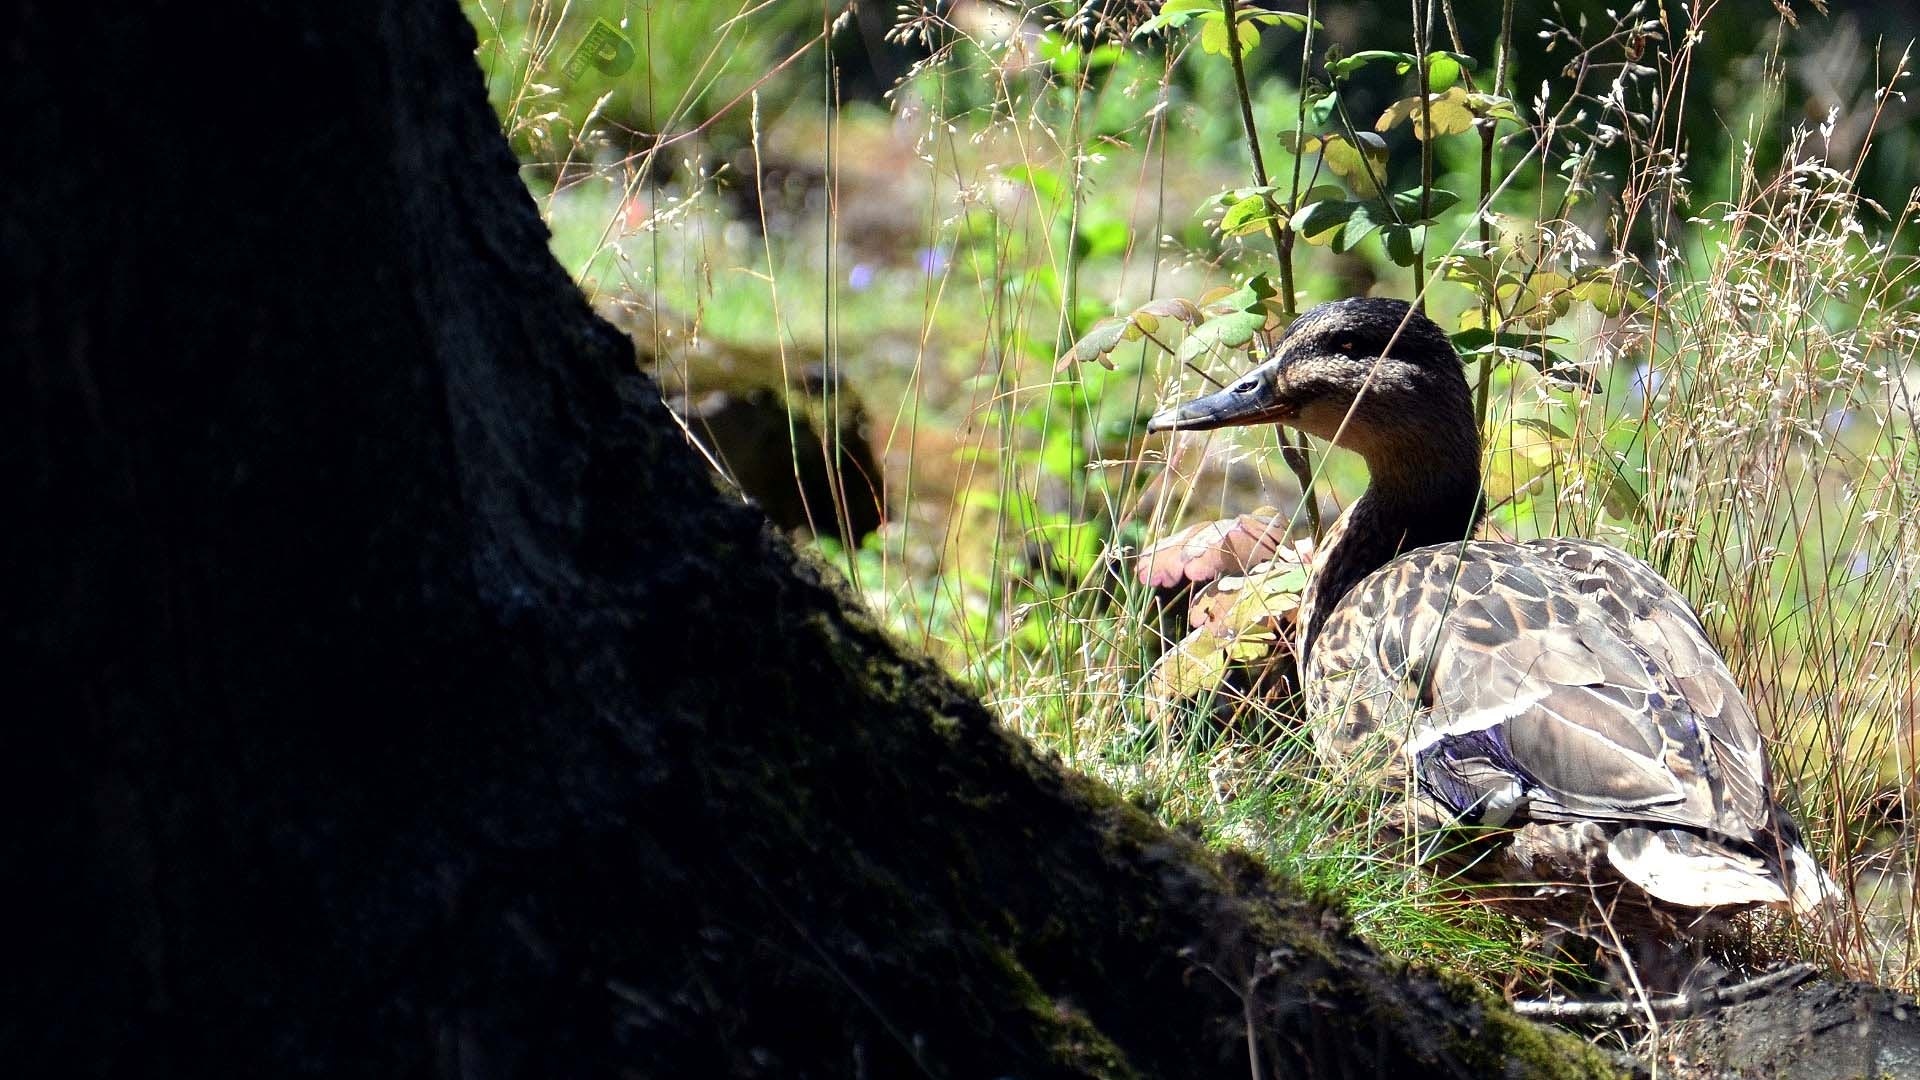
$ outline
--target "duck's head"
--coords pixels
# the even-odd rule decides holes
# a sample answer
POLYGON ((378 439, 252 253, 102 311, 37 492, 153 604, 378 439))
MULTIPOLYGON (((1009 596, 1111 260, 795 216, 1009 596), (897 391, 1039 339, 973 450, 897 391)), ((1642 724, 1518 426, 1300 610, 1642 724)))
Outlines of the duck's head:
POLYGON ((1267 423, 1286 424, 1373 458, 1377 449, 1404 455, 1443 431, 1448 440, 1458 437, 1460 421, 1472 432, 1471 402, 1461 362, 1444 331, 1401 299, 1357 298, 1324 303, 1302 314, 1283 334, 1271 358, 1223 390, 1158 413, 1148 421, 1148 431, 1201 430, 1267 423))

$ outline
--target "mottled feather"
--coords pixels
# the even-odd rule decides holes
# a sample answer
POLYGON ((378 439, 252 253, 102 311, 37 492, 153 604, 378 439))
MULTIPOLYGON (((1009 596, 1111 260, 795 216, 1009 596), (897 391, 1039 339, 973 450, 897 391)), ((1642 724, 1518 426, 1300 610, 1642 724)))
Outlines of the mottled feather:
POLYGON ((1657 873, 1653 857, 1613 859, 1621 875, 1666 882, 1662 891, 1700 907, 1747 904, 1763 894, 1784 899, 1770 802, 1768 770, 1755 717, 1686 601, 1648 566, 1615 549, 1578 540, 1552 539, 1515 544, 1476 541, 1419 548, 1391 561, 1353 587, 1327 616, 1303 677, 1321 751, 1334 763, 1364 753, 1455 821, 1502 825, 1595 823, 1610 840, 1632 828, 1636 855, 1652 846, 1673 860, 1657 873), (1700 858, 1701 877, 1684 888, 1673 886, 1675 864, 1700 858), (1772 892, 1740 868, 1772 866, 1772 892), (1378 734, 1395 753, 1360 749, 1378 734))

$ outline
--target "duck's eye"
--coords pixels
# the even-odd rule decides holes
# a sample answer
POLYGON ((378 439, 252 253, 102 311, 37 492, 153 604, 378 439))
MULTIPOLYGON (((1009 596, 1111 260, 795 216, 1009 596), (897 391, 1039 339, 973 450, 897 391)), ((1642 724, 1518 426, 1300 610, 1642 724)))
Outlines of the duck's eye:
POLYGON ((1257 381, 1253 379, 1247 379, 1240 382, 1233 387, 1233 392, 1238 393, 1252 393, 1257 387, 1257 381))
POLYGON ((1335 343, 1335 348, 1344 353, 1352 353, 1356 346, 1354 341, 1349 338, 1340 338, 1335 343))

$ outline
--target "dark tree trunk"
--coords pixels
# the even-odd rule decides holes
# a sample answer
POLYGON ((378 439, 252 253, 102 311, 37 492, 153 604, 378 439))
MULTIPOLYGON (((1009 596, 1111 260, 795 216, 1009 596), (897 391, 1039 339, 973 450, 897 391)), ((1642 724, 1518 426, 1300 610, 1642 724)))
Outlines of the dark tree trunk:
POLYGON ((1217 858, 1034 755, 925 662, 905 658, 751 510, 719 495, 632 364, 629 344, 593 315, 556 264, 483 95, 470 32, 453 2, 118 5, 30 2, 1 28, 12 129, 0 212, 5 350, 0 449, 18 495, 4 536, 12 826, 6 860, 18 899, 0 1044, 8 1075, 890 1076, 1247 1075, 1250 1040, 1269 1075, 1530 1075, 1574 1046, 1425 979, 1392 974, 1317 909, 1278 890, 1255 865, 1217 858))

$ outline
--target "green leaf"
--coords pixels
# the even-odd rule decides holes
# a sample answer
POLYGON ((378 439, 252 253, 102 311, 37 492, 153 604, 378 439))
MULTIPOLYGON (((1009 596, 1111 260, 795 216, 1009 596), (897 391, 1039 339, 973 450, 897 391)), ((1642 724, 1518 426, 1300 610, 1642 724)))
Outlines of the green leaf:
POLYGON ((1357 143, 1336 132, 1320 137, 1318 148, 1327 167, 1351 185, 1356 193, 1368 197, 1378 196, 1380 189, 1379 184, 1386 176, 1387 148, 1385 140, 1372 132, 1360 132, 1356 134, 1357 143))
POLYGON ((1104 70, 1119 61, 1125 52, 1119 45, 1110 43, 1098 46, 1090 51, 1083 50, 1081 45, 1053 31, 1042 35, 1038 52, 1041 58, 1049 62, 1057 75, 1069 76, 1078 74, 1083 68, 1090 71, 1104 70))
MULTIPOLYGON (((1466 284, 1484 298, 1492 299, 1498 284, 1498 273, 1491 259, 1483 256, 1448 255, 1441 258, 1439 265, 1445 279, 1466 284)), ((1466 348, 1460 341, 1462 335, 1455 335, 1457 347, 1466 348)), ((1491 333, 1483 329, 1474 329, 1466 333, 1491 333)))
POLYGON ((1277 216, 1275 209, 1264 194, 1255 194, 1238 200, 1229 206, 1220 223, 1220 230, 1228 236, 1241 236, 1263 231, 1277 216))
POLYGON ((1513 423, 1542 433, 1553 439, 1565 442, 1571 442, 1572 436, 1562 428, 1546 419, 1531 417, 1515 417, 1513 423))
POLYGON ((1267 275, 1259 274, 1248 279, 1238 287, 1203 303, 1203 307, 1216 313, 1249 312, 1260 308, 1264 302, 1277 294, 1276 290, 1267 275))
POLYGON ((1346 199, 1346 192, 1337 185, 1324 184, 1315 186, 1301 195, 1297 205, 1303 206, 1311 202, 1346 199))
MULTIPOLYGON (((1394 212, 1402 219, 1421 220, 1421 188, 1412 188, 1391 194, 1390 199, 1394 212)), ((1435 217, 1458 203, 1461 197, 1451 190, 1435 188, 1429 192, 1426 218, 1435 217)))
POLYGON ((1039 42, 1038 55, 1050 63, 1055 73, 1059 75, 1071 75, 1077 73, 1082 65, 1082 50, 1078 43, 1066 40, 1056 32, 1047 32, 1042 35, 1039 42))
POLYGON ((1416 57, 1409 53, 1385 50, 1363 50, 1327 64, 1327 72, 1336 79, 1345 79, 1368 65, 1378 62, 1393 62, 1400 73, 1405 73, 1416 61, 1416 57))
POLYGON ((1303 133, 1296 129, 1286 129, 1277 133, 1276 137, 1283 149, 1296 155, 1316 152, 1320 149, 1321 141, 1319 136, 1303 133))
POLYGON ((1193 15, 1211 11, 1219 15, 1222 6, 1215 0, 1166 0, 1158 14, 1135 30, 1133 37, 1137 38, 1165 29, 1183 27, 1193 15))
MULTIPOLYGON (((1265 229, 1272 220, 1287 221, 1291 214, 1289 203, 1277 197, 1278 189, 1272 185, 1235 188, 1219 193, 1215 200, 1226 209, 1219 226, 1224 235, 1239 236, 1248 235, 1265 229)), ((1345 192, 1337 186, 1321 185, 1304 192, 1298 201, 1299 206, 1318 200, 1345 198, 1345 192)))
POLYGON ((1644 521, 1646 517, 1644 502, 1641 495, 1618 467, 1610 462, 1595 459, 1590 468, 1590 478, 1600 490, 1603 506, 1606 512, 1621 520, 1644 521))
POLYGON ((1254 333, 1266 324, 1265 311, 1234 311, 1212 317, 1194 329, 1181 344, 1177 356, 1182 361, 1190 361, 1209 351, 1238 349, 1252 341, 1254 333))
POLYGON ((1174 319, 1190 327, 1202 322, 1204 314, 1196 304, 1184 298, 1173 297, 1153 300, 1124 315, 1110 316, 1097 320, 1069 351, 1057 360, 1055 371, 1064 370, 1074 362, 1096 362, 1111 370, 1115 368, 1107 356, 1123 342, 1136 341, 1160 333, 1163 320, 1174 319))
MULTIPOLYGON (((1184 298, 1172 297, 1153 300, 1143 305, 1134 312, 1134 319, 1140 320, 1150 317, 1155 319, 1156 324, 1159 319, 1168 318, 1176 319, 1190 327, 1198 324, 1205 318, 1204 314, 1194 302, 1184 298)), ((1155 327, 1149 325, 1147 329, 1151 332, 1155 327)))
POLYGON ((1276 193, 1278 189, 1275 185, 1264 185, 1262 186, 1248 186, 1232 188, 1221 191, 1214 197, 1222 206, 1229 206, 1248 197, 1262 195, 1271 195, 1276 193))
POLYGON ((1574 298, 1588 302, 1601 313, 1609 317, 1616 317, 1627 311, 1637 310, 1646 305, 1647 299, 1605 269, 1581 273, 1569 290, 1574 298))
POLYGON ((1346 224, 1360 204, 1342 199, 1328 199, 1307 204, 1294 214, 1290 222, 1291 227, 1311 245, 1323 245, 1331 242, 1338 231, 1344 228, 1346 224))
POLYGON ((1101 71, 1120 63, 1127 55, 1126 48, 1117 43, 1110 42, 1097 46, 1088 53, 1085 65, 1090 71, 1101 71))
MULTIPOLYGON (((1200 41, 1203 51, 1209 54, 1225 56, 1231 55, 1224 14, 1216 10, 1200 14, 1202 28, 1200 41)), ((1240 49, 1243 54, 1259 44, 1259 29, 1256 24, 1240 20, 1236 26, 1240 49)))
MULTIPOLYGON (((1335 252, 1351 251, 1376 230, 1383 230, 1389 256, 1402 265, 1411 265, 1413 251, 1424 237, 1424 223, 1413 218, 1417 217, 1417 202, 1409 209, 1403 196, 1419 194, 1415 191, 1397 193, 1392 208, 1382 201, 1358 202, 1335 198, 1326 198, 1306 204, 1290 220, 1291 227, 1312 245, 1330 245, 1335 252)), ((1436 208, 1452 205, 1453 193, 1435 190, 1436 208)))
POLYGON ((1463 360, 1470 361, 1486 355, 1502 361, 1523 363, 1535 369, 1542 375, 1564 386, 1596 393, 1601 387, 1591 373, 1581 368, 1563 354, 1545 347, 1545 343, 1561 343, 1564 338, 1541 334, 1526 334, 1503 331, 1495 334, 1483 328, 1475 328, 1452 335, 1452 339, 1463 360))
POLYGON ((1353 209, 1345 224, 1332 239, 1331 249, 1337 253, 1354 249, 1369 235, 1389 221, 1375 218, 1368 205, 1358 203, 1353 209))
POLYGON ((1338 101, 1337 93, 1327 92, 1318 96, 1310 96, 1306 102, 1305 121, 1316 126, 1324 126, 1335 111, 1338 101))
POLYGON ((1517 107, 1511 99, 1488 93, 1469 93, 1468 98, 1468 107, 1479 117, 1498 120, 1502 119, 1516 122, 1523 122, 1517 107))
POLYGON ((1304 32, 1310 27, 1316 30, 1323 29, 1323 24, 1302 13, 1290 12, 1264 12, 1257 12, 1263 17, 1261 21, 1268 24, 1278 24, 1296 32, 1304 32))
POLYGON ((1563 354, 1547 349, 1536 349, 1519 355, 1520 358, 1548 378, 1564 386, 1590 393, 1598 393, 1602 388, 1597 379, 1589 372, 1581 368, 1563 354))
POLYGON ((1128 222, 1114 218, 1094 221, 1083 225, 1075 245, 1076 254, 1082 258, 1095 258, 1118 254, 1124 251, 1131 237, 1131 233, 1128 222))
POLYGON ((1389 259, 1399 266, 1411 266, 1424 239, 1425 226, 1396 224, 1385 225, 1382 230, 1384 246, 1389 259))
POLYGON ((1504 502, 1516 495, 1551 468, 1559 456, 1553 438, 1519 438, 1519 427, 1533 427, 1517 420, 1512 423, 1493 423, 1486 431, 1488 458, 1483 476, 1483 484, 1487 498, 1493 502, 1504 502))
POLYGON ((1174 703, 1214 690, 1224 682, 1230 663, 1226 642, 1203 628, 1197 630, 1171 648, 1157 660, 1149 672, 1146 688, 1147 705, 1164 722, 1171 722, 1174 703))
MULTIPOLYGON (((1097 321, 1074 345, 1067 357, 1082 362, 1100 362, 1103 366, 1112 367, 1107 355, 1120 345, 1130 320, 1121 316, 1111 316, 1097 321)), ((1063 357, 1063 362, 1069 358, 1063 357)))
POLYGON ((1454 86, 1442 92, 1427 95, 1424 115, 1419 94, 1400 99, 1382 113, 1375 125, 1375 131, 1385 132, 1404 121, 1411 121, 1415 137, 1423 141, 1428 139, 1429 122, 1435 135, 1444 136, 1472 130, 1476 117, 1469 105, 1469 97, 1464 88, 1454 86))
POLYGON ((1567 339, 1559 336, 1542 334, 1530 334, 1502 331, 1497 333, 1486 329, 1477 327, 1452 334, 1451 339, 1457 349, 1463 353, 1477 351, 1492 345, 1513 349, 1528 349, 1544 343, 1565 343, 1567 339))
POLYGON ((1463 68, 1459 61, 1448 53, 1436 52, 1428 56, 1428 93, 1437 93, 1452 87, 1459 79, 1463 68))

